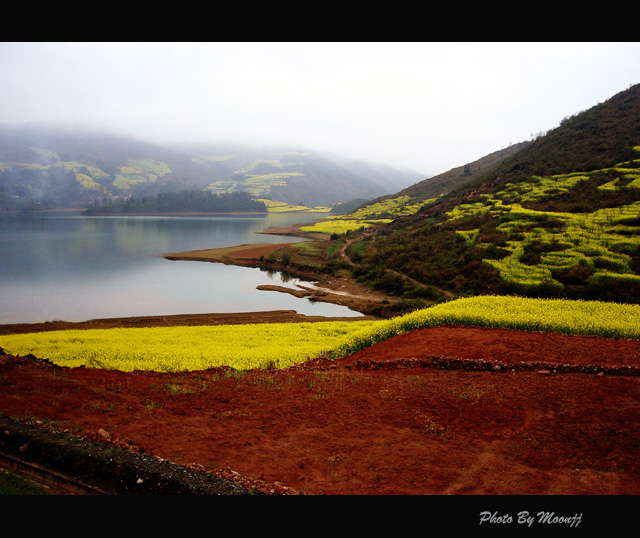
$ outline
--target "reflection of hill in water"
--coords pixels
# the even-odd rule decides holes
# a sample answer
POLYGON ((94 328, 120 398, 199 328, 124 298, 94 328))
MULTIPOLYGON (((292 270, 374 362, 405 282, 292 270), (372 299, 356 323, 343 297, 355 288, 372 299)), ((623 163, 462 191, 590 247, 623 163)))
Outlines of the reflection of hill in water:
MULTIPOLYGON (((260 242, 288 242, 292 238, 258 234, 267 226, 266 218, 92 217, 45 215, 18 216, 0 215, 0 274, 0 303, 12 306, 0 313, 0 323, 55 320, 82 320, 107 317, 274 310, 293 310, 314 315, 351 316, 356 314, 347 309, 331 305, 315 305, 306 300, 274 293, 270 294, 255 290, 259 284, 283 283, 278 274, 269 275, 256 269, 206 263, 172 262, 161 258, 162 253, 179 248, 202 248, 260 242)), ((269 217, 269 223, 289 222, 292 216, 269 217)), ((292 284, 286 275, 287 285, 292 284)))

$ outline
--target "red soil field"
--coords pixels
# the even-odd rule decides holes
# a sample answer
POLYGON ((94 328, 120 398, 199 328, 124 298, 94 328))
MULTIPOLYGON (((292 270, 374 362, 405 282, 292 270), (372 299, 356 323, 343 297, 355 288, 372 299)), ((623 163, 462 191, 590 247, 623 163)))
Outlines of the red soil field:
POLYGON ((0 356, 0 415, 36 419, 81 436, 127 447, 242 482, 268 494, 356 495, 637 495, 640 491, 640 342, 467 327, 437 327, 398 336, 341 360, 319 359, 285 370, 235 372, 227 369, 175 373, 121 372, 87 368, 55 368, 34 360, 0 356))

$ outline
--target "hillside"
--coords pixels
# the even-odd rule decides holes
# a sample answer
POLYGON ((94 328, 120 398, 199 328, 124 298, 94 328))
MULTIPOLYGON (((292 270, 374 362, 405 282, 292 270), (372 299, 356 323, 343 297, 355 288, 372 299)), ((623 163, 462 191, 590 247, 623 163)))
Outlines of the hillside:
POLYGON ((304 230, 334 234, 325 267, 329 271, 349 271, 351 275, 377 289, 403 297, 397 309, 420 306, 458 296, 478 294, 520 294, 529 296, 640 302, 640 85, 636 85, 589 109, 563 121, 558 127, 529 143, 518 145, 510 156, 498 160, 499 151, 485 159, 486 166, 467 181, 458 184, 441 179, 439 188, 426 193, 433 178, 357 209, 351 213, 304 230), (335 255, 344 247, 345 256, 335 255))
POLYGON ((93 204, 188 190, 208 190, 214 194, 246 192, 257 198, 308 206, 326 206, 359 198, 370 199, 392 191, 400 180, 409 185, 415 177, 389 168, 360 166, 357 173, 353 166, 343 166, 321 155, 287 149, 280 151, 242 147, 203 146, 199 147, 163 147, 137 140, 101 132, 83 132, 50 127, 18 126, 0 126, 0 210, 61 208, 66 207, 85 208, 93 204))
POLYGON ((452 169, 448 171, 420 181, 402 189, 394 194, 388 194, 370 201, 364 202, 360 207, 360 214, 366 213, 369 217, 375 216, 382 218, 390 215, 384 211, 392 206, 398 209, 394 214, 401 212, 413 212, 410 208, 417 208, 434 201, 440 197, 464 187, 473 183, 486 172, 493 169, 507 159, 528 146, 531 142, 522 142, 494 152, 477 160, 452 169))

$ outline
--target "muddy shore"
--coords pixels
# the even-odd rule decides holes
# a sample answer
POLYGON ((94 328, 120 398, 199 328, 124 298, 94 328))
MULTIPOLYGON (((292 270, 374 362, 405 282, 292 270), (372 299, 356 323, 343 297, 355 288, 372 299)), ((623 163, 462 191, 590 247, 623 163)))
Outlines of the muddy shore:
POLYGON ((76 322, 64 321, 57 321, 37 323, 7 324, 0 325, 0 335, 60 330, 83 329, 98 329, 136 327, 217 325, 225 324, 276 323, 331 321, 335 320, 348 321, 367 319, 369 317, 336 317, 308 316, 298 313, 294 310, 278 310, 273 311, 230 313, 190 314, 179 315, 106 318, 76 322))
MULTIPOLYGON (((258 290, 269 292, 287 293, 300 298, 340 305, 362 313, 364 317, 330 317, 302 315, 293 310, 282 310, 249 312, 188 314, 106 318, 74 322, 61 320, 33 323, 0 324, 0 335, 57 330, 78 329, 97 329, 127 327, 177 326, 231 324, 309 322, 326 321, 350 321, 383 317, 381 306, 395 300, 346 278, 327 277, 307 271, 298 271, 293 276, 306 281, 305 285, 294 287, 265 285, 257 286, 258 290)), ((171 260, 206 262, 278 270, 290 273, 290 269, 268 266, 263 262, 264 258, 295 243, 258 243, 211 249, 206 249, 163 254, 164 258, 171 260)), ((300 224, 266 229, 261 234, 297 236, 303 238, 323 239, 322 234, 310 234, 299 231, 300 224)))
MULTIPOLYGON (((208 262, 259 268, 284 272, 309 282, 305 285, 298 285, 295 289, 284 286, 258 286, 259 290, 288 293, 301 298, 344 306, 367 315, 378 317, 388 317, 388 306, 398 299, 376 291, 347 277, 337 277, 297 268, 279 266, 265 261, 270 256, 296 243, 261 243, 211 249, 196 250, 164 254, 165 258, 171 260, 208 262)), ((295 236, 315 240, 327 239, 324 234, 312 234, 301 232, 298 225, 268 228, 262 234, 295 236)))

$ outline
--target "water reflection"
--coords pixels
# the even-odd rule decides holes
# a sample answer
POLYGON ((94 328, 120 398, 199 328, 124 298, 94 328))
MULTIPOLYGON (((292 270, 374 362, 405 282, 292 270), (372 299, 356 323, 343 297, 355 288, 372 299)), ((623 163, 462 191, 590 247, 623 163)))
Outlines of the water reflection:
POLYGON ((81 320, 94 318, 187 313, 238 312, 291 309, 303 314, 326 316, 359 316, 345 307, 299 299, 287 294, 255 290, 257 285, 267 284, 294 286, 296 281, 287 275, 254 269, 201 262, 169 261, 160 257, 163 253, 238 245, 245 243, 273 243, 299 241, 295 238, 258 234, 267 227, 284 225, 301 221, 297 215, 271 215, 267 217, 113 217, 87 217, 66 213, 42 215, 0 215, 0 303, 0 323, 30 322, 56 319, 81 320))

